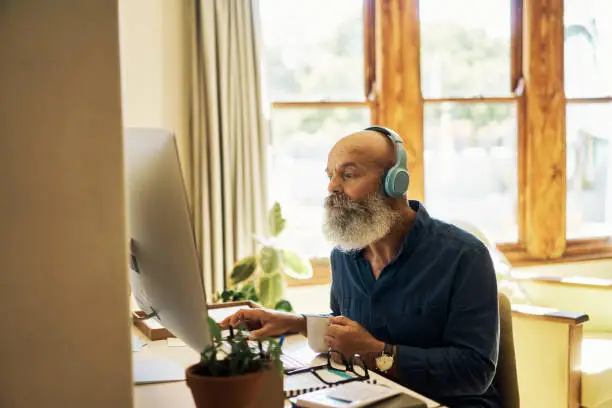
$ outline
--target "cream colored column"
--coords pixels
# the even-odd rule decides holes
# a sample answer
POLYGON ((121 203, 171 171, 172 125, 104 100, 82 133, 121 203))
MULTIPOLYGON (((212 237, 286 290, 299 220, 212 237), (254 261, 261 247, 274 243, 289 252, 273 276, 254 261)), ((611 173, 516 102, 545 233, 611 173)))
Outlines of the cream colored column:
POLYGON ((121 110, 117 3, 109 0, 70 0, 52 1, 0 0, 0 334, 0 407, 5 408, 126 408, 132 406, 131 356, 123 192, 121 110))

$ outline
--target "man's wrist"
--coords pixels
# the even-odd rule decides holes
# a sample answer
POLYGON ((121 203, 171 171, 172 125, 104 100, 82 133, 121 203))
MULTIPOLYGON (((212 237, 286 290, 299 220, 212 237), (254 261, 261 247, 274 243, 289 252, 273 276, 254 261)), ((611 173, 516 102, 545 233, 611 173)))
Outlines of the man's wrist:
POLYGON ((369 347, 368 348, 368 353, 379 354, 384 350, 385 343, 379 340, 375 339, 373 339, 369 347))
POLYGON ((304 315, 298 314, 296 314, 292 326, 292 331, 298 333, 299 333, 305 336, 307 335, 307 331, 306 318, 304 315))

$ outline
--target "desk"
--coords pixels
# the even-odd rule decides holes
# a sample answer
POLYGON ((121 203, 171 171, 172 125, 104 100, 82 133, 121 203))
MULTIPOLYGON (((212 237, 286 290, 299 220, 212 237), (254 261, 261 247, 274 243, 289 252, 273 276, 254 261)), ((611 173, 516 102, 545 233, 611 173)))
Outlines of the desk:
MULTIPOLYGON (((184 381, 144 385, 135 385, 134 390, 134 408, 195 408, 190 391, 184 381)), ((177 347, 168 346, 166 340, 150 341, 137 329, 133 327, 133 334, 137 335, 148 344, 132 354, 134 362, 149 358, 163 358, 171 360, 185 368, 199 360, 199 355, 187 346, 177 347)), ((317 356, 308 348, 306 338, 301 335, 297 334, 286 337, 283 348, 286 353, 293 356, 297 355, 301 361, 308 361, 312 355, 312 365, 325 363, 326 359, 317 356)), ((439 404, 391 381, 377 374, 372 372, 370 376, 380 383, 399 389, 406 393, 422 399, 426 402, 429 408, 441 407, 439 404)), ((285 407, 290 407, 290 403, 286 401, 285 407)))

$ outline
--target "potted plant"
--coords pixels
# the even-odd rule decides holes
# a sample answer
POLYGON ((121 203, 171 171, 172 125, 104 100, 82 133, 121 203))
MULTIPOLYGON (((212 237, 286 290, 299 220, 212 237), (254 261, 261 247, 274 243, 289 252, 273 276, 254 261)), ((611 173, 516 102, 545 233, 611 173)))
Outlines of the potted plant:
POLYGON ((230 274, 231 287, 217 296, 222 302, 242 300, 250 300, 261 303, 264 307, 287 311, 292 311, 292 305, 284 297, 286 285, 286 276, 298 279, 310 279, 313 273, 309 259, 304 259, 294 252, 282 246, 278 240, 285 227, 286 221, 283 217, 280 204, 276 201, 268 212, 268 222, 269 236, 256 238, 261 247, 257 254, 244 257, 236 262, 230 274))
POLYGON ((239 329, 235 336, 232 329, 230 336, 226 339, 222 339, 221 330, 215 321, 209 317, 208 322, 214 341, 201 354, 201 361, 186 368, 186 382, 191 391, 197 408, 248 408, 258 401, 264 374, 268 371, 275 370, 275 375, 282 376, 281 348, 278 342, 271 338, 264 339, 257 342, 260 347, 253 349, 250 345, 246 334, 246 328, 239 329))

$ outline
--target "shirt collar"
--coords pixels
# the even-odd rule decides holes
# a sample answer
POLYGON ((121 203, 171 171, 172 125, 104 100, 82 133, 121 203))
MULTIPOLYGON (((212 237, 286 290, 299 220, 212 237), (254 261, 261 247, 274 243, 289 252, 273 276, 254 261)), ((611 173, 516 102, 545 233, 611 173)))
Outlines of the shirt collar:
POLYGON ((412 251, 421 238, 431 222, 431 218, 427 211, 422 203, 416 200, 409 200, 409 205, 416 213, 416 217, 412 226, 404 237, 399 252, 400 253, 407 251, 412 251))

